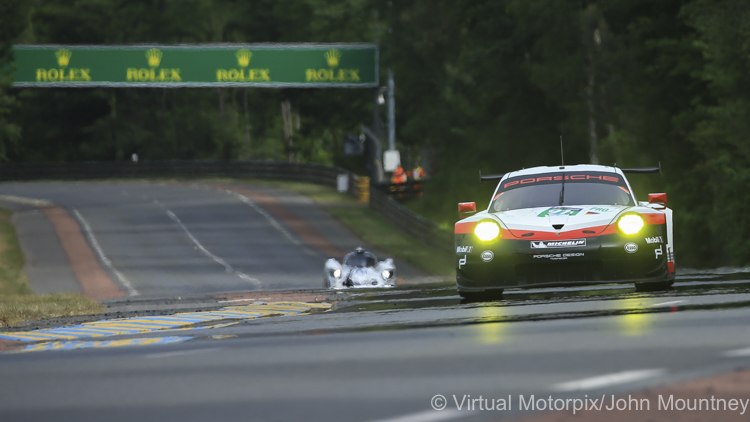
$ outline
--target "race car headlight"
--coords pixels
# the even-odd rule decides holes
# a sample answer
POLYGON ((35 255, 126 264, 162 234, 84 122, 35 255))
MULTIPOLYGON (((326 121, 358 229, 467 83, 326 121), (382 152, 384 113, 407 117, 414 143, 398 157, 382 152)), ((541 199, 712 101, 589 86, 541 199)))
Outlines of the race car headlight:
POLYGON ((474 234, 482 241, 489 241, 493 240, 499 236, 500 232, 500 228, 498 224, 494 222, 490 221, 484 221, 477 224, 474 230, 474 234))
POLYGON ((339 269, 334 269, 332 272, 332 276, 337 279, 341 277, 341 270, 339 269))
POLYGON ((637 233, 643 228, 645 224, 643 219, 640 215, 634 214, 627 214, 620 218, 617 224, 618 228, 626 235, 632 235, 637 233))
POLYGON ((385 279, 389 279, 392 275, 391 271, 389 270, 383 270, 381 274, 384 280, 385 279))

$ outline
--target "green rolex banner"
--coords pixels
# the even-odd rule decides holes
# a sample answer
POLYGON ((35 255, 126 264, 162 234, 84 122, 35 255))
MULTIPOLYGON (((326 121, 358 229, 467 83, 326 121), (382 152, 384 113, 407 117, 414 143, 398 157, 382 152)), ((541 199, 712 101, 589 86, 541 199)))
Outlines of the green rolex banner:
POLYGON ((15 60, 14 87, 214 87, 223 86, 246 87, 299 87, 303 88, 330 87, 364 88, 378 86, 378 50, 375 44, 205 44, 198 45, 63 46, 59 45, 16 45, 13 49, 15 60))

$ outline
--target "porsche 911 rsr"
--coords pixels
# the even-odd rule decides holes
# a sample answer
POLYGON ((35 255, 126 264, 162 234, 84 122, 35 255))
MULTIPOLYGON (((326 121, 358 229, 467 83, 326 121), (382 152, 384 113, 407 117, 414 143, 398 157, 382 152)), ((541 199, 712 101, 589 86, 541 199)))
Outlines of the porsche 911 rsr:
POLYGON ((362 248, 358 248, 353 252, 347 254, 341 262, 332 258, 327 260, 325 264, 324 275, 324 283, 326 288, 334 289, 359 288, 391 287, 395 286, 396 276, 396 270, 393 260, 389 258, 382 261, 378 261, 374 254, 366 251, 362 248))
MULTIPOLYGON (((500 180, 488 208, 455 223, 456 279, 458 292, 465 297, 502 293, 504 288, 533 287, 610 283, 636 283, 637 287, 668 288, 674 281, 675 275, 672 227, 672 211, 666 207, 666 194, 649 194, 649 202, 638 202, 623 172, 658 172, 661 168, 625 169, 595 165, 572 166, 531 168, 500 175, 479 177, 483 180, 500 180)), ((463 203, 459 205, 459 214, 476 211, 476 203, 463 203)))

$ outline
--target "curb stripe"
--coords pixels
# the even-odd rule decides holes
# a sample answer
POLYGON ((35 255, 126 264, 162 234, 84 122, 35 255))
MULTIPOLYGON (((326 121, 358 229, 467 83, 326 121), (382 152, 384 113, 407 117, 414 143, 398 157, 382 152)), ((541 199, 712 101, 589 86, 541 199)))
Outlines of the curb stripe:
MULTIPOLYGON (((229 307, 214 311, 184 313, 167 316, 149 316, 120 319, 113 319, 89 322, 74 326, 38 330, 26 332, 0 333, 0 338, 24 341, 35 341, 72 340, 78 338, 88 338, 132 334, 165 330, 180 330, 213 328, 233 324, 214 324, 198 327, 189 327, 195 324, 239 319, 244 320, 275 316, 293 316, 312 311, 313 309, 326 310, 330 308, 330 304, 291 302, 271 302, 229 307)), ((58 341, 56 345, 37 350, 52 350, 49 348, 68 348, 68 344, 62 344, 58 341)), ((72 344, 70 348, 80 348, 80 345, 72 344)))

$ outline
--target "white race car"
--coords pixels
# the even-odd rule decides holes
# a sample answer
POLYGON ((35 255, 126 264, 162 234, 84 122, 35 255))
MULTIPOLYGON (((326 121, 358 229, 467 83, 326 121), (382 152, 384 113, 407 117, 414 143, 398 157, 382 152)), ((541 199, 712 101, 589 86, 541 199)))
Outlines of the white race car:
POLYGON ((354 251, 346 255, 343 260, 343 264, 337 260, 332 258, 327 260, 325 264, 324 277, 324 283, 326 288, 334 289, 361 288, 394 287, 396 279, 395 266, 391 258, 382 261, 378 261, 374 254, 366 251, 362 248, 358 248, 354 251))

